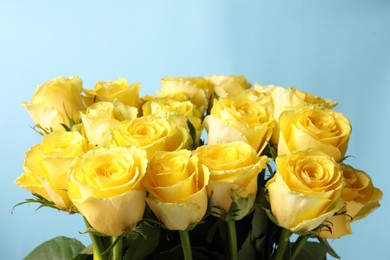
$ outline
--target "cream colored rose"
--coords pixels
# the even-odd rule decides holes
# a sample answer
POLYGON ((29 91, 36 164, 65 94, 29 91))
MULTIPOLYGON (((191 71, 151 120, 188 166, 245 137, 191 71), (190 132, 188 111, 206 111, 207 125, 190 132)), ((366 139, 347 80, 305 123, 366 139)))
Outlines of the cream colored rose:
POLYGON ((39 195, 50 201, 54 202, 57 208, 64 210, 70 210, 72 205, 67 193, 68 185, 67 177, 70 166, 74 158, 88 151, 87 143, 85 138, 77 132, 72 132, 54 131, 44 137, 41 143, 34 146, 26 153, 24 164, 24 172, 20 177, 16 179, 15 183, 31 192, 39 195))
POLYGON ((211 89, 220 97, 226 97, 228 96, 235 97, 241 94, 241 92, 251 87, 251 84, 247 82, 247 80, 244 75, 238 76, 232 75, 228 76, 222 75, 213 75, 205 78, 210 81, 211 85, 211 89))
POLYGON ((198 159, 196 155, 191 155, 191 151, 187 150, 180 150, 172 152, 158 151, 154 155, 149 161, 146 175, 144 179, 144 184, 149 193, 148 197, 146 200, 149 206, 166 228, 170 230, 185 230, 201 221, 207 210, 207 205, 208 201, 206 188, 209 178, 209 173, 206 171, 199 171, 198 166, 198 159))
POLYGON ((211 206, 216 206, 223 209, 228 214, 234 202, 240 211, 235 212, 235 219, 238 220, 244 217, 252 208, 257 191, 257 175, 265 168, 269 158, 265 156, 258 157, 256 152, 250 145, 242 141, 221 144, 205 145, 198 148, 195 153, 199 158, 200 164, 210 172, 210 180, 207 188, 211 206))
POLYGON ((44 130, 44 134, 53 130, 61 130, 65 131, 63 124, 69 127, 70 125, 69 117, 77 123, 80 118, 79 112, 84 111, 85 107, 82 101, 81 93, 82 89, 82 80, 78 77, 71 77, 69 78, 60 77, 46 82, 39 86, 33 96, 31 102, 23 102, 22 104, 27 110, 29 114, 37 125, 38 125, 44 130))
POLYGON ((246 141, 260 154, 266 146, 272 135, 274 125, 274 121, 272 117, 269 113, 266 107, 256 102, 248 100, 229 97, 216 100, 215 99, 213 107, 211 110, 211 114, 204 119, 204 125, 208 134, 208 144, 215 144, 236 141, 246 141))
POLYGON ((120 236, 124 231, 133 229, 142 217, 144 212, 145 204, 145 192, 141 184, 141 181, 146 172, 147 162, 145 151, 141 149, 131 146, 132 147, 99 148, 101 149, 91 150, 85 154, 75 159, 70 169, 68 195, 78 210, 88 221, 94 229, 103 234, 110 236, 120 236))
POLYGON ((277 171, 273 178, 268 181, 266 185, 272 214, 275 219, 277 225, 294 232, 305 232, 314 230, 328 218, 341 209, 344 205, 341 195, 343 186, 343 180, 342 171, 333 158, 317 150, 309 149, 307 150, 297 151, 287 155, 281 155, 276 158, 276 165, 277 171))
POLYGON ((365 217, 381 205, 379 202, 382 199, 383 195, 382 191, 374 187, 370 177, 364 172, 348 165, 342 164, 341 167, 343 174, 345 186, 343 189, 342 196, 346 204, 346 210, 345 214, 334 216, 327 220, 328 223, 331 223, 330 230, 323 229, 320 235, 321 237, 332 238, 337 238, 352 233, 350 223, 365 217))
POLYGON ((186 78, 165 78, 161 80, 162 85, 161 87, 161 91, 158 92, 158 96, 165 97, 175 95, 179 95, 182 93, 195 105, 199 112, 202 117, 208 106, 209 95, 208 92, 208 81, 201 78, 186 78))
POLYGON ((120 124, 117 128, 113 130, 111 138, 111 144, 118 146, 124 146, 133 145, 145 149, 149 158, 157 151, 172 151, 189 148, 192 144, 191 136, 185 128, 175 125, 166 118, 161 118, 149 116, 147 117, 142 117, 131 120, 123 121, 120 124))
POLYGON ((120 120, 127 120, 132 119, 137 117, 137 109, 134 107, 126 106, 121 103, 117 104, 117 107, 114 103, 108 102, 97 102, 88 107, 85 113, 81 113, 81 116, 85 133, 91 146, 102 147, 107 147, 109 143, 109 139, 111 135, 113 129, 120 125, 120 120))
POLYGON ((84 89, 84 93, 85 92, 89 101, 90 106, 93 102, 106 101, 118 101, 124 104, 124 105, 139 108, 140 102, 139 95, 140 87, 140 83, 134 83, 129 85, 127 80, 123 78, 118 78, 117 80, 104 82, 104 81, 97 82, 94 87, 94 90, 88 90, 84 89))
POLYGON ((349 120, 342 114, 329 109, 325 109, 317 106, 307 106, 300 109, 288 111, 284 112, 279 119, 280 132, 278 146, 278 154, 286 154, 296 150, 300 150, 308 148, 312 148, 317 149, 325 153, 334 158, 338 163, 345 155, 348 145, 349 138, 352 130, 349 120))

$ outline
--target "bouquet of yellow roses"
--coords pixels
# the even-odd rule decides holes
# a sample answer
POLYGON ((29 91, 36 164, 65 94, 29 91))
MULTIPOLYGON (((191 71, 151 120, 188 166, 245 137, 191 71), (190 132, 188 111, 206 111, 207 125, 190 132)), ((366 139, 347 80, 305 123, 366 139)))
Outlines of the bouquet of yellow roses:
POLYGON ((324 259, 327 253, 338 258, 327 242, 327 238, 337 238, 351 233, 350 223, 364 217, 378 207, 383 193, 374 186, 368 174, 344 163, 352 125, 344 115, 334 110, 335 102, 292 88, 251 84, 242 76, 219 76, 163 78, 161 89, 155 96, 139 97, 140 83, 130 84, 123 78, 113 81, 97 82, 93 89, 84 89, 80 77, 58 78, 39 85, 30 102, 22 103, 36 124, 33 128, 44 137, 26 153, 23 167, 24 172, 15 182, 31 192, 34 197, 18 204, 36 203, 72 214, 80 214, 84 219, 92 244, 86 247, 76 240, 63 237, 57 237, 44 243, 32 251, 25 259, 42 259, 46 256, 73 259, 272 259, 324 259))

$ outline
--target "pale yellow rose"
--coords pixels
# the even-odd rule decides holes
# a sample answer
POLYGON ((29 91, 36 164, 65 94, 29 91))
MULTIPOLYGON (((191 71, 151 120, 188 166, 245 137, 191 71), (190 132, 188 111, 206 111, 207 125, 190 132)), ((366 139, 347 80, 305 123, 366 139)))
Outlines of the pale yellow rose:
POLYGON ((202 118, 199 112, 196 108, 193 103, 187 100, 178 100, 166 98, 157 98, 146 102, 142 107, 143 115, 146 116, 150 115, 173 114, 179 114, 193 117, 202 118))
POLYGON ((68 187, 68 182, 67 177, 70 166, 74 158, 86 152, 88 148, 86 139, 82 135, 77 132, 72 132, 55 131, 45 136, 40 144, 33 146, 26 154, 24 162, 24 172, 20 177, 16 179, 15 183, 31 192, 39 195, 50 201, 54 202, 57 208, 64 210, 71 210, 72 204, 68 197, 67 191, 68 187))
POLYGON ((268 102, 265 104, 269 110, 272 114, 276 122, 273 135, 272 136, 272 142, 277 146, 279 139, 279 118, 281 114, 285 111, 298 109, 304 106, 312 104, 322 106, 330 109, 337 105, 337 103, 328 99, 322 99, 321 97, 315 96, 309 93, 298 90, 291 87, 287 88, 282 87, 273 85, 262 86, 255 83, 254 86, 254 90, 264 97, 261 99, 268 102))
POLYGON ((78 210, 88 221, 94 229, 103 234, 110 236, 119 236, 125 231, 133 229, 142 217, 145 209, 145 192, 141 184, 141 181, 146 172, 147 162, 145 151, 141 149, 132 146, 130 147, 100 148, 101 149, 91 150, 85 154, 75 159, 70 169, 68 195, 78 210))
POLYGON ((324 228, 320 234, 321 237, 330 238, 337 238, 352 233, 350 223, 365 217, 381 205, 379 202, 382 199, 383 195, 382 191, 375 187, 373 185, 371 178, 364 172, 348 165, 342 164, 341 167, 343 174, 345 186, 343 189, 342 196, 346 204, 346 210, 345 214, 334 216, 326 221, 331 224, 329 230, 324 228))
POLYGON ((164 117, 178 126, 186 128, 190 132, 188 125, 189 121, 196 131, 195 140, 194 140, 198 146, 203 128, 202 123, 201 116, 195 106, 188 100, 184 101, 175 100, 173 99, 160 98, 146 102, 142 107, 144 116, 148 116, 151 115, 155 116, 164 117))
POLYGON ((208 106, 209 97, 208 90, 208 81, 202 78, 186 78, 184 77, 180 78, 176 78, 172 77, 170 78, 165 78, 161 80, 162 85, 161 87, 161 91, 158 92, 158 96, 165 97, 175 95, 182 95, 179 93, 183 93, 187 98, 189 100, 195 105, 199 112, 202 117, 208 106))
POLYGON ((306 232, 314 230, 328 218, 341 209, 344 205, 341 195, 343 186, 343 178, 341 169, 335 161, 326 154, 317 150, 307 149, 308 150, 297 151, 287 155, 281 155, 276 158, 276 165, 277 171, 273 178, 268 181, 266 185, 268 192, 269 199, 272 215, 275 220, 276 224, 293 232, 306 232))
POLYGON ((257 102, 244 99, 240 99, 231 97, 221 98, 214 101, 214 104, 211 110, 211 114, 204 119, 204 125, 208 134, 208 144, 215 144, 236 141, 246 141, 260 154, 266 146, 272 135, 274 125, 274 121, 272 117, 269 113, 266 107, 257 102))
POLYGON ((129 120, 137 117, 137 109, 134 107, 124 105, 121 103, 104 102, 102 101, 93 104, 87 108, 86 112, 81 114, 81 116, 85 133, 91 146, 102 147, 107 147, 109 143, 109 139, 111 135, 113 129, 120 125, 120 121, 125 120, 129 120))
POLYGON ((174 85, 178 83, 176 82, 188 82, 199 87, 200 88, 208 94, 209 94, 208 97, 211 97, 212 93, 209 93, 209 90, 211 86, 209 80, 203 77, 166 77, 161 80, 162 84, 162 88, 170 88, 168 87, 172 84, 174 85))
POLYGON ((303 106, 310 104, 316 105, 320 105, 330 109, 336 106, 338 102, 335 102, 329 99, 324 99, 320 97, 307 92, 300 91, 291 87, 286 88, 278 86, 272 85, 262 86, 258 84, 254 84, 254 88, 257 92, 265 94, 270 96, 272 100, 273 111, 273 115, 276 120, 278 120, 281 114, 285 111, 290 110, 294 110, 303 106))
POLYGON ((140 102, 139 95, 140 87, 141 87, 140 83, 134 83, 129 85, 127 80, 123 78, 118 78, 117 80, 104 82, 104 81, 97 82, 94 87, 94 90, 89 90, 83 89, 87 96, 87 99, 89 99, 89 105, 94 102, 105 101, 119 101, 125 105, 134 107, 139 108, 140 102))
POLYGON ((78 77, 71 77, 67 78, 61 77, 46 82, 39 86, 33 96, 31 102, 23 102, 22 104, 27 110, 31 117, 37 125, 44 130, 43 135, 54 130, 61 130, 65 131, 65 128, 61 125, 63 124, 69 127, 70 125, 69 117, 77 123, 80 118, 79 112, 84 110, 85 107, 82 101, 81 93, 82 89, 82 80, 78 77))
POLYGON ((239 210, 234 212, 234 219, 238 220, 244 217, 252 208, 257 192, 257 175, 264 169, 269 161, 269 158, 265 156, 258 157, 256 152, 250 145, 242 141, 221 144, 205 145, 198 148, 195 153, 199 157, 199 161, 202 166, 205 166, 200 169, 207 169, 210 173, 210 180, 207 188, 211 207, 216 206, 223 209, 225 213, 229 213, 233 202, 239 210))
POLYGON ((329 109, 317 106, 306 106, 301 109, 286 111, 279 117, 279 124, 280 132, 278 146, 278 154, 286 154, 296 150, 300 150, 308 148, 313 148, 321 151, 332 157, 338 162, 344 157, 348 146, 349 139, 352 129, 351 125, 348 119, 342 114, 329 109))
POLYGON ((273 116, 273 104, 271 95, 267 92, 261 92, 254 89, 245 89, 247 90, 243 90, 238 96, 238 98, 241 98, 256 102, 257 102, 262 105, 267 107, 268 112, 273 116))
POLYGON ((149 162, 146 175, 144 179, 144 184, 149 194, 146 200, 149 206, 166 228, 170 230, 185 230, 200 222, 207 210, 208 199, 206 188, 209 178, 209 173, 206 171, 199 171, 198 166, 198 159, 196 155, 191 155, 191 151, 187 150, 180 150, 171 152, 160 151, 156 152, 149 162))
POLYGON ((140 98, 141 106, 142 107, 146 102, 151 101, 157 99, 171 99, 179 101, 189 101, 188 97, 182 92, 175 92, 171 93, 164 93, 164 96, 161 92, 158 96, 149 95, 145 95, 140 98))
POLYGON ((210 81, 211 85, 211 89, 220 97, 225 97, 230 96, 235 97, 241 94, 241 92, 251 87, 251 84, 247 82, 247 80, 244 76, 228 75, 230 76, 220 75, 212 75, 214 76, 209 76, 205 78, 210 81))
POLYGON ((157 151, 172 151, 189 148, 192 144, 191 136, 185 128, 175 125, 166 118, 161 118, 149 116, 145 117, 136 118, 132 120, 122 121, 118 127, 112 131, 111 144, 118 146, 124 146, 133 145, 145 149, 149 158, 157 151))

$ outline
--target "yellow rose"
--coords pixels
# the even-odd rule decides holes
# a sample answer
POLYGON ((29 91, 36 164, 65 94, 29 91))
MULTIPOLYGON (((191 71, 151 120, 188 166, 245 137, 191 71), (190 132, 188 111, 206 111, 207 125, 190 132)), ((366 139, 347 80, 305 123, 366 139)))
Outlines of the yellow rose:
POLYGON ((84 90, 84 91, 89 99, 89 103, 101 101, 119 101, 125 105, 134 107, 138 108, 140 103, 139 96, 140 87, 140 83, 134 83, 129 85, 126 79, 122 78, 118 78, 117 80, 104 82, 105 81, 97 82, 94 87, 94 90, 84 90))
POLYGON ((118 127, 112 131, 111 141, 113 145, 122 146, 134 145, 141 148, 145 149, 149 158, 157 151, 172 151, 189 148, 192 144, 191 136, 185 128, 175 125, 167 119, 154 117, 148 116, 150 117, 144 117, 136 118, 132 120, 122 121, 118 127))
POLYGON ((215 75, 205 78, 208 79, 211 83, 211 87, 214 92, 220 97, 225 97, 230 96, 235 97, 241 94, 241 92, 251 87, 251 84, 247 82, 247 80, 244 75, 238 76, 232 75, 228 76, 222 75, 215 75))
POLYGON ((241 98, 260 103, 262 105, 266 106, 270 114, 273 115, 273 104, 272 99, 270 93, 266 92, 261 92, 254 89, 245 89, 247 90, 243 90, 238 96, 238 98, 241 98))
POLYGON ((207 210, 207 205, 208 201, 206 187, 208 183, 209 173, 206 171, 199 172, 198 168, 198 158, 195 156, 191 156, 191 151, 187 150, 178 150, 180 151, 168 152, 162 151, 156 152, 149 162, 146 175, 144 179, 144 184, 149 193, 148 197, 146 200, 148 205, 168 230, 185 230, 201 221, 207 210))
POLYGON ((165 78, 161 80, 162 84, 161 91, 158 92, 158 96, 163 97, 174 95, 178 95, 182 93, 196 106, 199 112, 202 117, 208 106, 209 95, 208 92, 208 81, 202 78, 182 78, 165 78))
POLYGON ((72 132, 54 131, 44 137, 41 143, 34 146, 26 153, 24 164, 24 173, 15 181, 18 185, 55 203, 56 207, 63 210, 70 210, 72 204, 68 197, 67 191, 68 187, 67 173, 74 158, 86 152, 88 148, 86 140, 82 135, 77 132, 72 132))
POLYGON ((261 86, 258 84, 254 84, 254 90, 263 96, 262 100, 267 102, 266 105, 269 110, 272 114, 276 122, 273 135, 272 136, 272 142, 277 146, 279 139, 279 118, 281 114, 285 111, 290 110, 295 110, 301 107, 312 104, 315 105, 319 105, 330 109, 337 105, 337 103, 328 99, 322 99, 321 97, 315 96, 307 92, 300 91, 291 87, 287 88, 277 86, 273 85, 261 86))
POLYGON ((137 109, 134 107, 126 106, 121 103, 117 104, 109 102, 97 102, 88 107, 85 114, 81 112, 81 116, 85 133, 91 146, 107 147, 109 143, 109 139, 111 135, 112 130, 120 125, 120 120, 125 120, 132 119, 137 117, 137 109))
POLYGON ((195 106, 188 100, 182 101, 171 99, 159 98, 161 99, 157 99, 151 100, 145 103, 142 108, 143 110, 143 115, 146 116, 152 115, 155 116, 164 117, 178 126, 183 127, 190 131, 187 121, 188 119, 196 131, 196 145, 198 145, 203 128, 202 123, 201 116, 195 106))
POLYGON ((296 150, 302 150, 308 148, 312 148, 317 149, 325 153, 334 158, 338 163, 345 155, 348 145, 349 138, 352 130, 349 120, 342 114, 329 109, 325 109, 317 106, 307 106, 300 109, 287 111, 280 116, 279 121, 280 132, 278 146, 278 154, 286 154, 296 150))
POLYGON ((315 229, 328 218, 341 209, 344 205, 341 195, 343 186, 343 178, 341 169, 333 159, 324 153, 311 149, 297 151, 287 155, 281 155, 276 158, 276 165, 277 171, 273 178, 268 181, 266 185, 272 214, 275 219, 276 224, 293 232, 307 232, 315 229))
POLYGON ((82 80, 78 77, 71 77, 69 78, 59 77, 54 80, 48 81, 39 86, 33 96, 31 102, 23 102, 22 104, 27 110, 29 114, 37 125, 38 125, 46 132, 50 132, 53 130, 64 130, 62 124, 70 126, 68 116, 76 122, 78 122, 80 118, 79 112, 84 110, 85 107, 82 101, 81 93, 82 89, 82 80))
POLYGON ((223 209, 227 214, 230 210, 232 203, 237 204, 239 210, 236 214, 235 219, 238 220, 245 216, 252 208, 257 191, 257 175, 265 168, 269 158, 265 156, 258 157, 256 152, 250 145, 242 141, 221 144, 205 145, 198 148, 195 153, 199 157, 199 161, 202 166, 205 166, 200 169, 207 169, 210 173, 210 180, 207 188, 211 206, 216 206, 223 209))
POLYGON ((342 196, 346 204, 346 210, 345 214, 334 216, 326 221, 332 223, 329 230, 324 229, 320 234, 321 237, 332 238, 337 238, 352 233, 350 226, 350 223, 365 217, 381 205, 379 202, 382 199, 383 195, 382 191, 374 187, 370 177, 363 171, 355 169, 348 165, 342 164, 341 168, 343 172, 344 181, 345 185, 343 189, 342 196))
POLYGON ((142 107, 143 115, 145 116, 152 115, 179 114, 187 116, 202 118, 199 112, 196 108, 193 103, 187 100, 179 100, 164 98, 158 98, 146 102, 142 107))
POLYGON ((246 141, 260 154, 266 146, 272 134, 274 125, 274 121, 272 117, 265 106, 253 101, 242 99, 228 97, 226 98, 220 98, 214 101, 214 104, 211 110, 211 114, 204 119, 204 125, 208 133, 208 144, 215 144, 236 141, 246 141))
POLYGON ((297 108, 311 104, 316 105, 320 105, 330 109, 336 106, 338 102, 335 102, 329 99, 324 99, 320 97, 307 92, 300 91, 291 87, 287 88, 282 87, 273 85, 261 86, 255 83, 254 88, 257 92, 266 94, 270 96, 272 100, 273 106, 273 110, 272 108, 274 119, 278 120, 280 116, 284 111, 297 109, 297 108))
POLYGON ((157 99, 170 99, 180 101, 189 101, 188 97, 182 92, 174 92, 172 93, 163 93, 165 94, 159 93, 161 94, 157 96, 147 95, 140 97, 141 107, 147 102, 150 101, 157 99))
POLYGON ((146 155, 144 151, 131 145, 131 147, 102 148, 90 151, 74 160, 70 169, 68 193, 71 200, 79 211, 97 231, 109 236, 120 236, 124 231, 133 229, 142 217, 144 212, 145 204, 145 192, 141 184, 141 180, 146 172, 147 162, 146 155))
POLYGON ((200 88, 208 94, 209 94, 208 97, 211 97, 212 93, 209 93, 210 83, 206 78, 202 77, 166 77, 161 80, 163 89, 164 88, 169 88, 170 85, 175 85, 179 82, 188 82, 200 88))

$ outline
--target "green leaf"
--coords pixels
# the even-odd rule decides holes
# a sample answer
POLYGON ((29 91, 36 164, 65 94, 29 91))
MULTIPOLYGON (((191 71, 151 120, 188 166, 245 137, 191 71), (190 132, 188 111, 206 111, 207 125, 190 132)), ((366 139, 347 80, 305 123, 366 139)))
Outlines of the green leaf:
POLYGON ((277 155, 277 150, 275 146, 271 140, 269 140, 265 148, 261 153, 261 155, 265 155, 269 157, 274 160, 276 159, 277 155))
POLYGON ((218 100, 220 98, 218 94, 214 91, 213 94, 214 99, 218 100))
POLYGON ((299 252, 296 258, 298 260, 325 260, 327 251, 325 247, 322 244, 314 242, 306 242, 305 244, 299 252))
POLYGON ((191 121, 187 118, 186 121, 189 131, 191 137, 193 142, 192 146, 194 146, 191 148, 195 149, 197 145, 198 141, 197 143, 197 135, 196 130, 191 121))
POLYGON ((60 125, 63 126, 64 129, 68 132, 72 131, 71 130, 70 127, 66 126, 68 125, 62 124, 60 125))
POLYGON ((130 232, 127 237, 128 239, 127 243, 129 244, 128 248, 123 258, 124 259, 134 260, 143 259, 154 251, 157 247, 159 243, 160 237, 160 228, 157 226, 151 225, 142 221, 136 229, 136 231, 130 232))
POLYGON ((251 223, 251 229, 247 237, 238 253, 240 259, 254 259, 258 258, 263 259, 265 258, 264 254, 264 250, 266 242, 267 234, 267 217, 263 210, 259 207, 257 207, 254 212, 253 217, 251 223))
POLYGON ((74 257, 73 258, 72 260, 84 260, 88 258, 89 256, 93 256, 93 246, 91 243, 90 245, 86 247, 82 250, 74 257))
POLYGON ((330 245, 327 240, 328 239, 322 238, 318 238, 318 239, 323 246, 327 252, 329 254, 333 257, 339 259, 340 259, 340 257, 330 245))
POLYGON ((81 242, 75 239, 59 236, 54 238, 43 243, 37 247, 25 257, 25 260, 39 260, 68 259, 72 259, 80 253, 85 247, 81 242))
POLYGON ((211 244, 213 240, 219 226, 219 222, 220 220, 218 217, 212 224, 207 233, 206 240, 207 243, 210 244, 211 244))
POLYGON ((269 218, 266 211, 262 206, 266 207, 269 206, 263 192, 259 197, 258 205, 255 208, 251 222, 250 226, 251 228, 247 237, 246 238, 239 251, 239 259, 271 259, 273 252, 275 248, 274 246, 277 242, 279 238, 280 234, 281 228, 274 224, 269 218))

